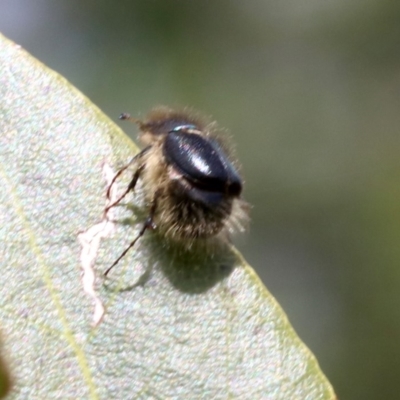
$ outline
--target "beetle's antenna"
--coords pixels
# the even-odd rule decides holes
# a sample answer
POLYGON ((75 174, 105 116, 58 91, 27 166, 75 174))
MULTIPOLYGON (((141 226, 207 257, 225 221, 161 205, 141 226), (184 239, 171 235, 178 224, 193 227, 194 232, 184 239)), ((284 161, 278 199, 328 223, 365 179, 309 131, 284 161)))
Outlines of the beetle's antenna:
POLYGON ((131 116, 129 113, 121 113, 119 117, 120 120, 127 120, 136 124, 140 127, 139 128, 143 126, 143 122, 140 120, 131 116))

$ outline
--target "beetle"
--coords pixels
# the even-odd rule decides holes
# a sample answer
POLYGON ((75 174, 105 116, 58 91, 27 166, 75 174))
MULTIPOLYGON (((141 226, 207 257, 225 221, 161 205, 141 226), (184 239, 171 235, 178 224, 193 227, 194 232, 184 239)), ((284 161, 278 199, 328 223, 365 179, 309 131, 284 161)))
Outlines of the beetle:
POLYGON ((167 240, 180 243, 189 248, 198 241, 217 240, 229 240, 229 234, 235 231, 244 231, 248 215, 248 205, 242 198, 243 181, 232 158, 226 138, 217 127, 215 123, 207 124, 193 112, 175 110, 164 107, 159 107, 150 112, 144 121, 133 118, 128 114, 121 114, 120 119, 129 120, 137 124, 140 131, 139 137, 145 148, 135 156, 132 161, 117 172, 108 190, 108 198, 112 186, 121 174, 133 163, 136 168, 130 183, 119 198, 105 209, 105 215, 110 208, 119 204, 128 193, 134 190, 139 179, 141 180, 145 203, 148 209, 148 215, 136 237, 112 265, 106 270, 105 275, 122 259, 148 229, 156 230, 167 240))

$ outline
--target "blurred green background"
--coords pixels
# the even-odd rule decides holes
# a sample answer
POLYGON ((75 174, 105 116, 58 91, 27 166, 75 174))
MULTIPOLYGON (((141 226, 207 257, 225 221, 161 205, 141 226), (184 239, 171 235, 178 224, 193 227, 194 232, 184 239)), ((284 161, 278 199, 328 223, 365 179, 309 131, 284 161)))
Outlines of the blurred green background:
MULTIPOLYGON (((400 3, 386 0, 298 0, 244 1, 236 0, 196 1, 162 0, 105 2, 97 0, 2 0, 0 4, 0 31, 67 78, 114 120, 123 110, 142 117, 154 105, 190 106, 212 116, 234 136, 246 181, 245 198, 254 205, 250 233, 237 239, 237 245, 285 310, 299 335, 315 354, 341 399, 400 399, 400 393, 400 107, 400 3)), ((125 123, 122 128, 135 137, 135 127, 125 123)))

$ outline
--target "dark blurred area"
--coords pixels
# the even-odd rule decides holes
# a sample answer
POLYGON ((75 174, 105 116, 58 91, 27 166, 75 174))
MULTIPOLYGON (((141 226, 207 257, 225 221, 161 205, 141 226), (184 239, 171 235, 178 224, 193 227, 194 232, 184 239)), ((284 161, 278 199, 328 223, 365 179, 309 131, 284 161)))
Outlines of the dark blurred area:
MULTIPOLYGON (((155 105, 190 106, 212 116, 233 135, 246 180, 245 198, 254 205, 250 234, 237 238, 237 245, 283 307, 301 338, 314 352, 340 399, 399 399, 400 388, 400 155, 400 3, 386 0, 281 0, 244 2, 239 0, 202 1, 162 0, 108 2, 99 0, 3 0, 0 5, 0 31, 67 78, 116 122, 120 112, 127 111, 140 117, 155 105)), ((123 129, 135 137, 135 127, 124 123, 123 129)))

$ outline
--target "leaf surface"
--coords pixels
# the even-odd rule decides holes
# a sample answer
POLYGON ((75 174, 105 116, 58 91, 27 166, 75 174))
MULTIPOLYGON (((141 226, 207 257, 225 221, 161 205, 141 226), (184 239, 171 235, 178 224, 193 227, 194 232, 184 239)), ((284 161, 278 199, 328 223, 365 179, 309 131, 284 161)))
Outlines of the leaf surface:
POLYGON ((9 393, 11 385, 11 380, 9 372, 5 362, 1 356, 0 358, 0 399, 4 399, 8 392, 9 393))
MULTIPOLYGON (((252 270, 235 250, 226 248, 216 253, 189 252, 168 245, 154 233, 147 233, 105 280, 103 273, 132 240, 143 216, 133 197, 127 197, 126 207, 116 207, 111 211, 114 222, 103 220, 107 186, 114 173, 136 153, 137 149, 124 133, 63 78, 45 67, 18 46, 0 37, 0 209, 1 265, 0 326, 3 330, 6 351, 10 354, 15 385, 11 398, 24 399, 88 398, 95 399, 334 399, 334 393, 313 356, 296 335, 283 312, 252 270)), ((115 185, 114 197, 123 190, 131 175, 129 169, 115 185)))

